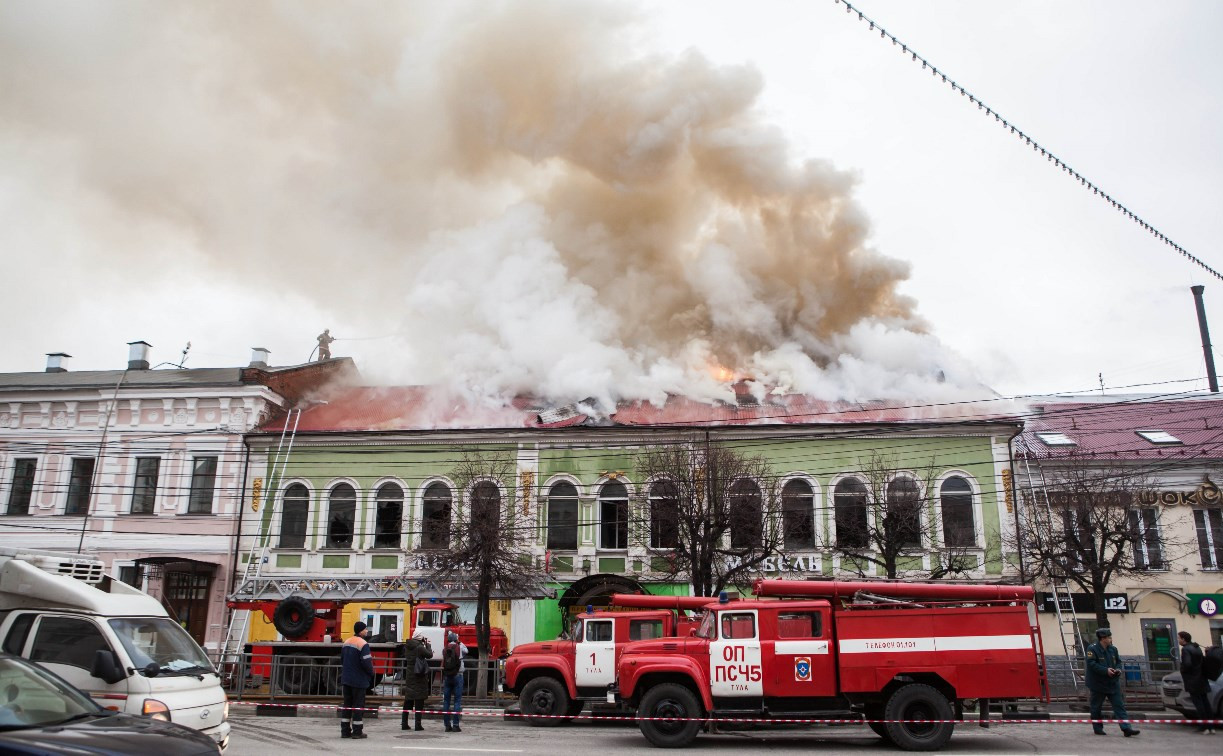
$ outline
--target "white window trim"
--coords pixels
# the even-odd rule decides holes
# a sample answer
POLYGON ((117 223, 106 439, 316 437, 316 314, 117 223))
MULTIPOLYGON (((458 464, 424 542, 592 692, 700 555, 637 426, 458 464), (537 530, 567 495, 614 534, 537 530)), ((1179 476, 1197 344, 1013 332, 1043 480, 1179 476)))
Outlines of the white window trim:
POLYGON ((408 545, 410 551, 421 551, 423 538, 423 510, 426 493, 430 487, 436 483, 443 484, 448 489, 451 499, 451 525, 453 529, 453 523, 458 505, 456 494, 457 487, 450 478, 443 476, 432 476, 422 481, 414 496, 411 518, 412 526, 408 545))
MULTIPOLYGON (((387 551, 393 549, 397 551, 402 551, 406 540, 405 526, 410 520, 409 510, 411 499, 411 489, 402 478, 392 476, 384 476, 371 484, 368 495, 368 501, 365 513, 365 521, 369 523, 362 541, 363 550, 387 551), (374 547, 377 523, 378 493, 385 484, 395 484, 401 489, 403 496, 401 503, 401 507, 398 544, 394 547, 374 547)), ((354 544, 358 543, 355 536, 354 544)))
POLYGON ((939 477, 935 485, 935 527, 938 539, 938 548, 967 548, 981 551, 984 537, 982 492, 979 483, 975 477, 960 469, 955 469, 946 472, 939 477), (974 533, 974 544, 969 547, 948 547, 943 529, 942 494, 943 484, 952 477, 961 477, 968 483, 972 500, 973 527, 974 533))
POLYGON ((812 476, 804 472, 796 472, 785 475, 778 480, 776 491, 777 522, 782 549, 789 554, 791 550, 784 544, 784 499, 783 494, 786 487, 791 481, 798 480, 807 484, 811 491, 811 508, 812 536, 813 542, 809 551, 797 550, 792 553, 819 553, 827 541, 825 530, 828 525, 826 515, 822 523, 818 509, 818 503, 823 497, 822 488, 812 476))
MULTIPOLYGON (((575 546, 572 551, 576 554, 582 543, 582 517, 581 513, 583 502, 587 497, 584 486, 575 476, 568 474, 555 474, 546 481, 541 488, 541 493, 537 499, 539 518, 539 544, 544 550, 548 550, 547 541, 552 488, 559 483, 568 483, 574 486, 577 506, 577 517, 575 546)), ((569 549, 564 552, 569 553, 569 549)))
MULTIPOLYGON (((314 550, 311 524, 315 515, 317 498, 315 490, 308 479, 297 477, 287 478, 280 482, 275 501, 276 506, 269 524, 269 547, 273 549, 293 552, 314 550), (289 488, 297 484, 303 485, 307 491, 307 502, 305 539, 302 547, 280 547, 279 543, 283 524, 285 494, 289 488)), ((260 517, 259 533, 262 538, 262 521, 260 517)))
POLYGON ((636 485, 625 476, 619 476, 614 479, 603 476, 594 485, 594 502, 596 510, 594 539, 596 550, 600 552, 607 552, 615 554, 627 554, 631 545, 632 529, 631 524, 633 501, 639 494, 636 485), (626 515, 630 522, 626 522, 626 532, 625 545, 621 547, 607 547, 602 544, 602 527, 603 523, 602 510, 603 499, 602 490, 608 483, 620 483, 625 487, 626 515))
POLYGON ((319 515, 317 523, 317 533, 318 543, 314 549, 331 553, 341 553, 346 551, 354 553, 362 552, 364 524, 362 520, 364 491, 355 479, 346 477, 341 477, 330 480, 322 490, 319 503, 319 515), (327 523, 330 511, 331 496, 334 489, 343 484, 349 485, 354 489, 355 498, 352 545, 348 549, 327 547, 326 543, 327 537, 327 523))

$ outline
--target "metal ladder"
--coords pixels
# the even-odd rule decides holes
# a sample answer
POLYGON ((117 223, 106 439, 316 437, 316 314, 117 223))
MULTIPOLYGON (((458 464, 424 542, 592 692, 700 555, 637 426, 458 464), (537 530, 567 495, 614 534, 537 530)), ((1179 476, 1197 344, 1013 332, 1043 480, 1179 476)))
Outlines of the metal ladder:
MULTIPOLYGON (((260 577, 262 566, 267 562, 270 545, 270 530, 275 521, 276 490, 284 474, 300 420, 301 409, 292 409, 287 415, 273 460, 272 467, 273 476, 265 490, 267 501, 267 511, 260 515, 241 576, 234 586, 240 586, 260 577), (265 518, 269 528, 265 531, 260 523, 265 518), (281 464, 280 471, 276 471, 277 463, 281 464), (292 431, 288 430, 292 418, 292 431)), ((250 610, 232 610, 219 657, 220 667, 229 670, 240 661, 249 630, 250 610)))
MULTIPOLYGON (((1065 578, 1055 572, 1051 572, 1049 583, 1053 597, 1053 604, 1059 627, 1059 633, 1071 679, 1077 693, 1079 686, 1079 677, 1075 670, 1075 659, 1084 658, 1086 646, 1081 635, 1077 614, 1074 608, 1072 591, 1065 578)), ((1040 496, 1050 527, 1056 526, 1047 491, 1047 487, 1043 472, 1038 463, 1035 463, 1040 480, 1039 488, 1034 484, 1030 461, 1031 454, 1026 445, 1020 440, 1021 451, 1019 458, 1033 503, 1040 496)))

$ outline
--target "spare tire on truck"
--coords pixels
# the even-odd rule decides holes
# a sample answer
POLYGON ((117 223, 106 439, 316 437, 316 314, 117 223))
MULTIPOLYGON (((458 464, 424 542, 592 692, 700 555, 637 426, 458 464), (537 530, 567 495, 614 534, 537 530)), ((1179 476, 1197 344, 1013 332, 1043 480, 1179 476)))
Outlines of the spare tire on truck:
POLYGON ((313 603, 304 597, 293 595, 282 600, 277 606, 273 614, 273 624, 277 631, 286 638, 295 639, 307 634, 313 625, 316 616, 313 603))

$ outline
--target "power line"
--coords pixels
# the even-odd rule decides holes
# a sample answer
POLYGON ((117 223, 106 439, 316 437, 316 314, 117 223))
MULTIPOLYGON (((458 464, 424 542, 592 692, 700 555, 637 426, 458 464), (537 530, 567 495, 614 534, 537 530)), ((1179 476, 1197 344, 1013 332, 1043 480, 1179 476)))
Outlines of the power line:
POLYGON ((982 112, 1019 139, 1098 197, 1160 241, 1216 278, 1223 280, 1223 275, 1189 252, 1077 171, 1007 119, 1002 117, 998 112, 935 66, 846 0, 832 0, 845 6, 847 13, 856 13, 861 22, 868 24, 871 31, 879 30, 881 39, 889 40, 915 63, 921 63, 923 70, 929 69, 933 76, 939 77, 954 91, 967 98, 982 112))

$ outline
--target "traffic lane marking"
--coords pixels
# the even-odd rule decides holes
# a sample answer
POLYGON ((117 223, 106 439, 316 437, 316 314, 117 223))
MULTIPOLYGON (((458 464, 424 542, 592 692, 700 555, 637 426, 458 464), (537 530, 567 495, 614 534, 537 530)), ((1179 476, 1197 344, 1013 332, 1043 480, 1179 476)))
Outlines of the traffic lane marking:
POLYGON ((433 752, 441 751, 450 752, 480 752, 503 753, 522 753, 524 749, 504 749, 470 748, 438 747, 412 746, 393 746, 392 750, 423 750, 433 752))

